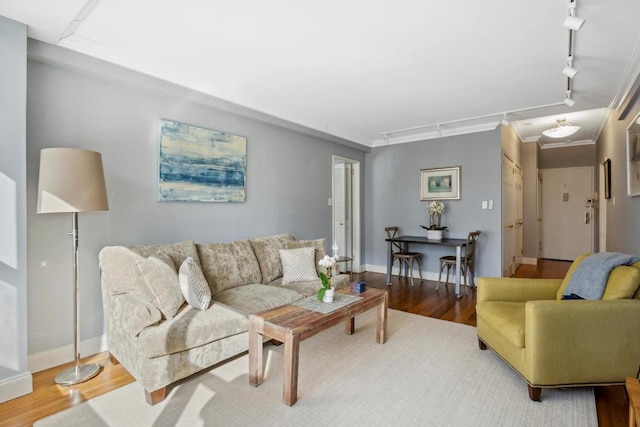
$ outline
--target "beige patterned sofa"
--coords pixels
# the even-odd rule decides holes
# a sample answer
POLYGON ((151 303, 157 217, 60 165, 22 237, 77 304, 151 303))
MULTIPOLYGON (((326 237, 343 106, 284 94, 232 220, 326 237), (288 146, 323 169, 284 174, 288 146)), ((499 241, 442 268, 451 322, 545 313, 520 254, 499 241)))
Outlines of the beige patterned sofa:
MULTIPOLYGON (((108 349, 114 363, 121 363, 143 387, 149 404, 154 404, 166 398, 166 387, 174 382, 248 350, 248 314, 294 302, 306 296, 314 295, 321 286, 320 280, 298 282, 283 284, 283 270, 279 250, 306 247, 315 247, 315 263, 325 255, 325 239, 298 241, 289 233, 223 243, 199 244, 189 241, 173 244, 134 246, 111 246, 103 248, 99 255, 103 301, 108 349), (189 256, 197 261, 211 291, 212 299, 206 310, 197 310, 180 297, 162 306, 159 301, 168 297, 151 292, 153 285, 162 282, 172 283, 178 277, 145 270, 149 260, 158 254, 163 255, 177 270, 189 256)), ((332 277, 332 285, 337 288, 348 286, 349 275, 341 274, 332 277)))

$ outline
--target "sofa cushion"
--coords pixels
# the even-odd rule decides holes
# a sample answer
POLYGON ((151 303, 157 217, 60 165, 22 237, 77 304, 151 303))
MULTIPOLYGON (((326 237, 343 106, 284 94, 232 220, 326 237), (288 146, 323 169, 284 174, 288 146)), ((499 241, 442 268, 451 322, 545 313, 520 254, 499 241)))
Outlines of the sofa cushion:
MULTIPOLYGON (((279 278, 268 284, 268 286, 282 287, 283 288, 295 291, 304 296, 316 295, 318 290, 322 287, 322 281, 318 278, 314 281, 298 282, 283 284, 283 278, 279 278)), ((338 290, 349 286, 351 278, 349 274, 341 274, 331 277, 331 286, 338 290)))
POLYGON ((292 290, 260 284, 250 284, 226 290, 215 295, 214 300, 229 306, 247 315, 253 313, 266 310, 296 301, 304 296, 292 290))
POLYGON ((497 332, 510 343, 519 348, 524 348, 525 344, 525 302, 517 302, 486 301, 476 304, 476 311, 477 317, 482 319, 486 325, 490 327, 497 332))
POLYGON ((311 247, 302 247, 295 249, 282 249, 279 251, 283 270, 283 277, 282 284, 310 281, 316 281, 318 277, 315 265, 315 249, 311 247))
POLYGON ((162 318, 162 314, 154 304, 143 300, 130 293, 120 294, 113 297, 113 302, 111 316, 118 319, 118 323, 122 325, 123 329, 131 335, 136 336, 143 330, 149 326, 157 324, 162 318))
POLYGON ((323 259, 326 253, 326 240, 323 238, 319 239, 313 240, 295 240, 287 242, 287 249, 294 249, 302 247, 313 247, 315 250, 315 262, 314 260, 316 270, 318 270, 319 265, 318 264, 321 259, 323 259))
POLYGON ((260 268, 252 247, 248 240, 241 240, 224 243, 202 244, 196 245, 200 258, 200 265, 213 295, 217 293, 234 287, 252 283, 261 283, 261 277, 260 268))
POLYGON ((249 240, 254 251, 259 264, 262 277, 262 283, 268 283, 283 275, 282 267, 280 258, 279 249, 287 249, 287 243, 295 239, 291 233, 284 233, 275 235, 256 238, 249 240))
POLYGON ((205 311, 197 310, 188 305, 184 305, 182 310, 171 320, 164 321, 157 326, 146 327, 139 335, 137 341, 138 350, 143 357, 152 358, 180 352, 204 345, 217 340, 248 331, 248 317, 232 309, 221 304, 214 304, 205 311))
POLYGON ((181 290, 185 300, 194 308, 200 310, 207 310, 211 301, 211 292, 208 284, 198 263, 192 258, 188 256, 180 267, 179 272, 179 282, 181 290))
POLYGON ((139 270, 140 276, 140 281, 148 290, 153 296, 153 303, 160 311, 166 320, 174 317, 180 307, 185 301, 178 282, 178 274, 171 258, 165 252, 159 252, 147 258, 138 260, 136 264, 139 270))
MULTIPOLYGON (((610 272, 602 298, 603 300, 620 299, 628 299, 633 297, 640 285, 640 270, 634 265, 630 266, 620 266, 616 267, 610 272)), ((583 254, 576 258, 570 267, 556 295, 556 299, 560 300, 565 290, 574 271, 589 254, 583 254)))
POLYGON ((172 260, 176 268, 180 266, 186 257, 190 256, 198 261, 198 255, 194 242, 190 240, 173 244, 120 246, 110 246, 103 248, 100 252, 99 258, 103 281, 107 287, 107 292, 112 295, 131 292, 146 296, 148 301, 152 303, 153 297, 146 289, 146 285, 139 282, 139 271, 135 263, 159 252, 166 253, 172 260))

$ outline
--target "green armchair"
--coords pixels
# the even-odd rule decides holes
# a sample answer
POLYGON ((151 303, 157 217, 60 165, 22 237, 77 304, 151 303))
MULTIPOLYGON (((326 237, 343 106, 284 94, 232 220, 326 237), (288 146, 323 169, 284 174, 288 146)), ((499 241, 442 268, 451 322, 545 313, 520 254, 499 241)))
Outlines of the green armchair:
POLYGON ((578 257, 564 279, 479 278, 477 296, 477 332, 480 349, 490 348, 517 372, 528 383, 529 397, 533 400, 540 401, 542 388, 600 385, 623 384, 626 377, 635 377, 638 373, 640 361, 640 264, 616 267, 610 274, 602 300, 561 300, 562 293, 571 274, 583 257, 578 257))

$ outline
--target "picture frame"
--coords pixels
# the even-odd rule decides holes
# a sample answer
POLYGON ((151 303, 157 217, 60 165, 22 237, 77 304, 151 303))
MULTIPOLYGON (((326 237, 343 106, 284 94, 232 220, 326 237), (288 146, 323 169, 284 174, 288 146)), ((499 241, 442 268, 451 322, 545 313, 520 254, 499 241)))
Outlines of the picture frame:
POLYGON ((458 200, 461 198, 460 165, 455 167, 433 168, 420 170, 420 201, 439 200, 458 200))
POLYGON ((603 162, 604 176, 604 198, 606 199, 610 199, 611 197, 611 159, 607 159, 603 162))
POLYGON ((247 138, 240 136, 161 118, 159 126, 158 191, 158 200, 169 202, 245 202, 246 194, 247 138))
POLYGON ((627 128, 626 134, 627 138, 626 144, 627 164, 627 192, 628 196, 636 196, 640 195, 640 112, 633 120, 627 128))

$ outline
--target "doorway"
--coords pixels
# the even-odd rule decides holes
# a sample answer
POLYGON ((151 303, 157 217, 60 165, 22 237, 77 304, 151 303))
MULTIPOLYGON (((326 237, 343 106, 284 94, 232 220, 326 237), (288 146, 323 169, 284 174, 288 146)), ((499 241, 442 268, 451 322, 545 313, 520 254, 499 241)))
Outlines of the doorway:
POLYGON ((573 261, 579 255, 589 252, 593 252, 594 234, 594 167, 575 167, 571 168, 542 169, 542 229, 541 258, 573 261))
POLYGON ((328 253, 334 243, 338 246, 338 256, 343 257, 349 257, 353 258, 351 265, 353 272, 360 272, 360 163, 357 161, 333 155, 332 182, 332 232, 333 242, 327 244, 328 253))

